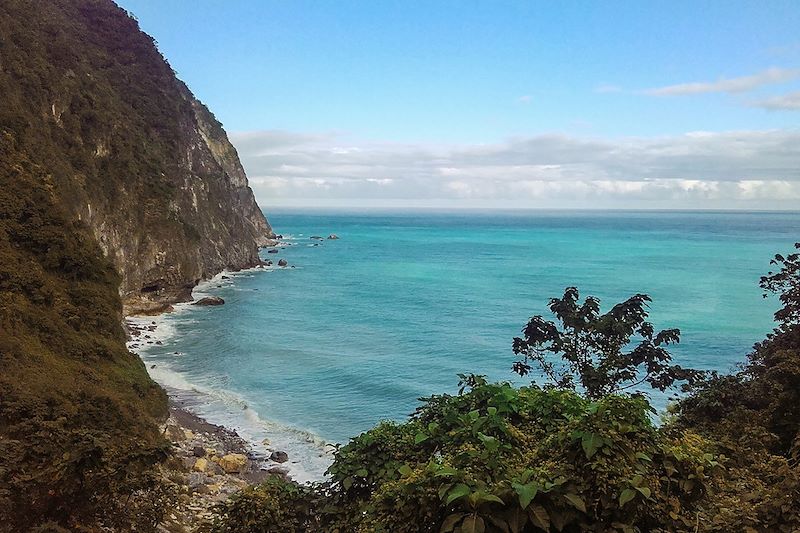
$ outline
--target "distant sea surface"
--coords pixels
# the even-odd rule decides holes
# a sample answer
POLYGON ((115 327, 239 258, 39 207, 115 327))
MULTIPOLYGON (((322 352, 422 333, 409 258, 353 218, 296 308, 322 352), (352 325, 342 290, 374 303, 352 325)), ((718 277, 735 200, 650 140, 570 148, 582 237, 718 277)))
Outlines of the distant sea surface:
MULTIPOLYGON (((532 314, 548 315, 547 302, 570 285, 602 299, 603 310, 638 292, 652 296, 651 318, 657 328, 680 327, 682 340, 673 350, 677 362, 690 367, 730 371, 771 328, 777 299, 764 299, 757 283, 775 253, 786 253, 800 237, 800 214, 748 212, 595 212, 559 211, 349 212, 268 212, 269 220, 288 245, 275 254, 262 253, 263 259, 286 259, 293 268, 225 274, 195 290, 195 298, 209 293, 226 299, 224 307, 179 306, 176 312, 158 318, 157 343, 140 351, 153 377, 174 390, 193 395, 194 409, 211 421, 232 426, 249 439, 289 451, 293 475, 300 480, 319 478, 331 459, 324 442, 341 443, 384 419, 401 420, 415 409, 419 397, 456 390, 458 372, 486 374, 490 379, 524 382, 511 373, 511 342, 532 314), (341 239, 315 241, 309 237, 333 234, 341 239)), ((654 394, 653 403, 662 409, 668 398, 654 394)))

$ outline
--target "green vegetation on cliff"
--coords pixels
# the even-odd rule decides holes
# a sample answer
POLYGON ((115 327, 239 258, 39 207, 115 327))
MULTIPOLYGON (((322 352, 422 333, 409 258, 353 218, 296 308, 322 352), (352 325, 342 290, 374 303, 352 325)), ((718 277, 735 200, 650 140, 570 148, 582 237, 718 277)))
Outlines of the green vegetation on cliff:
POLYGON ((18 150, 14 137, 5 131, 0 136, 0 365, 0 530, 19 531, 50 521, 75 529, 129 523, 158 517, 158 486, 149 467, 165 458, 166 450, 157 431, 156 418, 166 415, 166 399, 162 390, 150 380, 140 359, 125 349, 118 292, 119 277, 85 226, 71 219, 57 199, 51 177, 18 150))
POLYGON ((158 51, 152 38, 140 31, 137 22, 110 0, 4 0, 0 7, 0 129, 15 138, 15 149, 24 153, 50 177, 59 202, 68 214, 85 222, 120 273, 122 293, 126 300, 148 299, 163 301, 186 297, 190 288, 199 280, 228 267, 250 267, 258 261, 257 248, 272 232, 255 201, 237 156, 220 124, 180 81, 158 51))
POLYGON ((140 31, 137 22, 111 0, 2 0, 0 12, 0 531, 25 531, 34 528, 98 531, 105 527, 146 531, 154 528, 164 510, 163 493, 154 467, 169 453, 156 423, 166 416, 166 395, 148 376, 142 362, 125 348, 121 319, 124 301, 145 308, 185 297, 197 280, 224 269, 250 266, 258 260, 257 248, 272 232, 256 204, 236 154, 220 124, 175 76, 150 37, 140 31))

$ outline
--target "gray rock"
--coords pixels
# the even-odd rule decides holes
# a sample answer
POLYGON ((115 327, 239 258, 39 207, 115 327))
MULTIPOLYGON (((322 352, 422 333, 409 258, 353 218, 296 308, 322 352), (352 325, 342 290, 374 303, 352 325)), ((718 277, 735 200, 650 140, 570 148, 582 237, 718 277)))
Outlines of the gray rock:
POLYGON ((327 238, 329 240, 337 240, 339 239, 338 235, 334 234, 330 234, 327 238))
POLYGON ((261 462, 265 460, 267 457, 265 453, 259 451, 251 450, 249 451, 248 451, 246 455, 249 460, 257 462, 261 462))
POLYGON ((279 250, 275 248, 272 248, 267 250, 267 253, 272 254, 280 253, 279 252, 279 250))
POLYGON ((315 240, 324 240, 324 238, 320 236, 314 235, 315 236, 311 236, 310 239, 315 240))
POLYGON ((191 488, 193 492, 201 494, 206 494, 210 493, 210 491, 209 487, 204 484, 201 484, 191 488))
POLYGON ((195 457, 204 457, 206 454, 206 450, 201 446, 195 446, 192 448, 192 452, 195 457))
POLYGON ((284 463, 288 461, 288 455, 286 452, 282 451, 273 451, 270 456, 270 460, 271 460, 278 463, 284 463))
POLYGON ((280 259, 278 262, 278 266, 283 267, 289 266, 288 265, 288 261, 285 259, 280 259))
POLYGON ((200 486, 204 486, 208 481, 208 476, 200 472, 190 472, 187 477, 187 481, 188 485, 191 489, 195 489, 200 486))
POLYGON ((193 303, 193 305, 200 306, 213 306, 222 305, 225 303, 223 299, 215 296, 205 297, 193 303))

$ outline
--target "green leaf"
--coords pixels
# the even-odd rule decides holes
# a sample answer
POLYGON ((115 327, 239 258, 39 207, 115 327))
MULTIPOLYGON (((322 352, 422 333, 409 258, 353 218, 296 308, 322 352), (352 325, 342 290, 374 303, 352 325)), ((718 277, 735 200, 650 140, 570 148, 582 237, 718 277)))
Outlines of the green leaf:
POLYGON ((484 519, 480 517, 475 515, 465 517, 461 525, 461 533, 485 533, 485 524, 484 519))
POLYGON ((483 491, 477 491, 477 496, 476 503, 481 504, 479 503, 491 502, 500 503, 501 505, 505 505, 504 501, 496 495, 483 491))
POLYGON ((620 495, 619 500, 619 504, 621 508, 628 502, 632 500, 635 496, 636 492, 632 489, 624 489, 620 495))
POLYGON ((500 444, 498 440, 494 437, 486 435, 480 432, 477 435, 479 439, 487 450, 487 451, 492 452, 496 451, 499 447, 500 444))
POLYGON ((509 525, 504 519, 498 517, 492 516, 488 516, 488 521, 503 533, 511 533, 509 525))
POLYGON ((582 512, 586 514, 586 508, 584 500, 579 496, 575 494, 569 493, 563 496, 576 508, 582 512))
POLYGON ((645 498, 649 498, 651 496, 651 492, 650 488, 646 487, 636 487, 636 491, 637 489, 645 498))
POLYGON ((398 472, 404 477, 410 476, 413 470, 409 465, 405 464, 398 468, 398 472))
POLYGON ((350 489, 353 483, 353 481, 352 477, 347 477, 343 479, 342 484, 345 489, 346 490, 350 489))
POLYGON ((446 517, 441 526, 440 533, 448 533, 454 530, 456 524, 466 515, 463 513, 453 513, 446 517))
POLYGON ((596 453, 599 448, 603 446, 603 438, 596 434, 587 432, 582 435, 581 443, 587 459, 591 459, 592 456, 596 453))
POLYGON ((452 476, 457 473, 456 469, 449 466, 441 466, 435 470, 435 477, 443 477, 452 476))
POLYGON ((414 442, 415 444, 419 444, 429 439, 429 436, 424 433, 420 432, 416 434, 414 442))
POLYGON ((446 494, 450 489, 453 485, 451 484, 445 484, 439 487, 438 494, 440 499, 444 500, 446 494))
POLYGON ((449 491, 447 497, 446 502, 447 506, 455 500, 465 496, 471 492, 470 487, 462 483, 456 485, 449 491))
POLYGON ((355 475, 360 477, 364 477, 368 476, 369 472, 365 469, 363 467, 355 472, 355 475))
POLYGON ((523 530, 528 520, 528 513, 515 506, 506 510, 503 514, 508 525, 510 533, 521 533, 523 530))
POLYGON ((652 460, 649 455, 643 452, 637 452, 635 455, 637 458, 648 462, 652 462, 652 460))
POLYGON ((497 408, 495 407, 488 407, 487 409, 487 413, 491 416, 492 416, 496 415, 497 411, 497 408))
POLYGON ((529 515, 533 524, 539 528, 545 531, 550 531, 550 519, 548 514, 545 508, 538 504, 533 504, 529 510, 529 515))
POLYGON ((530 503, 535 497, 538 491, 539 487, 538 483, 534 481, 525 485, 517 483, 512 483, 512 487, 519 497, 520 507, 525 510, 530 504, 530 503))

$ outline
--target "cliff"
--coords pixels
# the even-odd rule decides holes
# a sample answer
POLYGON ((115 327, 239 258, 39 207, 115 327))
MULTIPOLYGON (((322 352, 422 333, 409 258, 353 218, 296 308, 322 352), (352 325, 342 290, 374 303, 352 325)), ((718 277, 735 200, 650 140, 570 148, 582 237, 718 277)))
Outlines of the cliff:
POLYGON ((187 299, 196 282, 225 268, 244 268, 258 263, 258 247, 267 243, 273 232, 256 204, 235 151, 220 124, 175 75, 150 38, 139 30, 137 22, 110 0, 3 0, 0 4, 0 531, 60 531, 153 530, 169 506, 169 496, 155 470, 170 450, 157 427, 167 414, 166 394, 149 378, 142 361, 125 349, 122 312, 154 310, 172 301, 187 299))
POLYGON ((50 1, 8 0, 0 6, 0 124, 14 136, 17 147, 48 172, 60 203, 73 215, 86 223, 121 275, 120 293, 128 312, 155 308, 171 301, 186 300, 196 282, 226 268, 245 268, 258 263, 258 248, 275 235, 256 204, 236 152, 218 121, 175 76, 150 37, 140 31, 135 20, 109 0, 56 0, 50 1))

